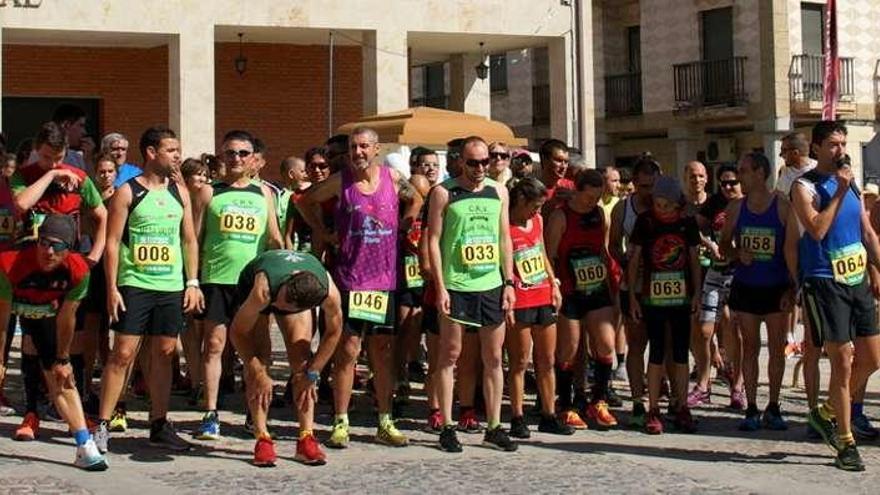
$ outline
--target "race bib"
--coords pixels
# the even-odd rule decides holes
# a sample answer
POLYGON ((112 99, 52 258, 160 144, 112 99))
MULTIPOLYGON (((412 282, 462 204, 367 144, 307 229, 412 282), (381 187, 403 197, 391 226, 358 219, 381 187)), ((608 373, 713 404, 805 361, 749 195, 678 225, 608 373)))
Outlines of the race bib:
POLYGON ((27 319, 41 319, 54 317, 57 311, 52 303, 43 304, 29 304, 15 301, 12 305, 12 313, 27 319))
POLYGON ((683 271, 677 271, 675 272, 658 272, 652 273, 649 285, 648 301, 650 305, 659 306, 674 306, 681 305, 686 303, 686 290, 685 275, 683 271))
POLYGON ((13 215, 8 214, 0 215, 0 236, 10 236, 14 233, 15 223, 15 219, 13 215))
POLYGON ((226 206, 221 211, 219 221, 219 229, 221 233, 237 240, 251 243, 256 241, 261 229, 259 219, 254 209, 243 208, 236 206, 226 206))
POLYGON ((417 255, 407 255, 404 259, 405 279, 407 288, 418 288, 424 286, 424 280, 421 275, 419 261, 417 255))
POLYGON ((536 285, 542 282, 548 278, 545 264, 545 260, 541 244, 514 252, 514 260, 515 266, 523 283, 529 285, 536 285))
POLYGON ((135 267, 142 273, 157 274, 167 274, 172 272, 175 264, 175 250, 170 237, 163 235, 148 235, 144 236, 133 236, 134 240, 132 247, 132 256, 135 267))
POLYGON ((389 298, 388 292, 379 291, 353 291, 349 293, 349 317, 353 319, 357 319, 379 324, 385 324, 389 298))
POLYGON ((741 247, 750 252, 755 260, 762 261, 770 261, 774 257, 776 250, 776 236, 775 229, 770 228, 750 227, 744 227, 740 235, 741 247))
POLYGON ((867 263, 867 257, 865 247, 860 243, 855 243, 833 251, 829 252, 833 275, 835 281, 847 285, 852 286, 860 284, 864 279, 867 263))
POLYGON ((602 287, 606 280, 607 276, 607 270, 605 265, 599 256, 591 256, 589 257, 572 259, 571 261, 573 272, 575 276, 575 282, 576 290, 583 293, 590 294, 602 287))
POLYGON ((499 269, 499 252, 497 240, 491 236, 481 236, 477 237, 465 237, 461 247, 461 255, 463 264, 470 269, 479 272, 486 272, 499 269))

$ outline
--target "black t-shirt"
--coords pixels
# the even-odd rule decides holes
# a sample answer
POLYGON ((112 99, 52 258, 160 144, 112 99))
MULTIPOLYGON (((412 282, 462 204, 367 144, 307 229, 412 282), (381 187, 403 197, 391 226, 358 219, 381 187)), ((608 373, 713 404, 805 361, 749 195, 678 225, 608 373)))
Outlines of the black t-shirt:
POLYGON ((714 236, 722 230, 726 216, 725 211, 729 202, 723 194, 718 193, 711 196, 702 206, 699 211, 699 214, 706 218, 710 222, 711 234, 714 236))
POLYGON ((638 216, 630 239, 631 243, 641 247, 644 273, 642 293, 646 299, 652 299, 652 294, 657 296, 657 289, 668 288, 666 296, 672 295, 677 297, 657 297, 653 305, 675 305, 687 303, 686 296, 693 294, 694 287, 690 287, 690 265, 688 257, 689 248, 699 246, 700 239, 696 221, 691 217, 683 217, 672 223, 661 222, 649 211, 638 216))

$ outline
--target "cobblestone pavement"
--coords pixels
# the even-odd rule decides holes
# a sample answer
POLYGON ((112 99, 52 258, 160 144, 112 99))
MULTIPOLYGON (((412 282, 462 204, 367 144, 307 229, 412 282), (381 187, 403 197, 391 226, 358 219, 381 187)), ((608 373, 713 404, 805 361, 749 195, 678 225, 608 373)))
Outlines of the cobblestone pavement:
MULTIPOLYGON (((129 432, 112 437, 109 472, 88 474, 72 467, 73 445, 62 424, 43 421, 40 440, 29 443, 14 442, 9 438, 20 417, 0 418, 0 493, 119 493, 124 490, 145 493, 203 494, 212 492, 233 493, 367 493, 567 493, 699 493, 712 491, 726 493, 876 493, 880 484, 880 443, 860 443, 860 450, 869 469, 864 473, 846 473, 833 468, 831 451, 822 444, 805 440, 803 390, 790 388, 794 360, 789 360, 782 403, 791 427, 787 432, 742 433, 737 430, 739 414, 724 409, 728 399, 725 388, 717 384, 712 405, 695 411, 701 431, 693 435, 669 433, 656 437, 622 429, 604 432, 589 430, 567 438, 537 433, 533 417, 532 436, 516 453, 497 452, 480 446, 482 435, 459 434, 466 452, 447 455, 436 448, 437 436, 422 431, 425 412, 421 397, 417 393, 398 426, 413 440, 409 447, 397 449, 374 444, 375 416, 369 412, 352 413, 352 445, 344 451, 328 451, 328 465, 308 468, 293 461, 296 430, 290 408, 272 410, 271 426, 278 439, 279 465, 273 469, 260 469, 249 465, 254 442, 242 428, 244 418, 239 397, 230 398, 221 414, 224 438, 216 442, 196 442, 198 449, 186 454, 170 454, 147 446, 146 415, 141 401, 133 401, 129 432)), ((196 429, 201 414, 187 407, 182 397, 174 397, 172 419, 183 433, 196 429)), ((880 379, 875 377, 870 386, 866 412, 880 417, 880 379)), ((319 407, 318 438, 326 439, 331 418, 327 406, 319 407)), ((355 403, 356 411, 372 411, 371 399, 358 391, 355 403)), ((12 378, 11 397, 19 399, 18 377, 12 378)), ((615 412, 623 425, 628 417, 628 405, 615 412)), ((273 374, 282 381, 286 370, 277 365, 273 374)), ((617 383, 617 390, 625 390, 625 383, 617 383)), ((827 362, 823 362, 823 373, 827 376, 827 362)))

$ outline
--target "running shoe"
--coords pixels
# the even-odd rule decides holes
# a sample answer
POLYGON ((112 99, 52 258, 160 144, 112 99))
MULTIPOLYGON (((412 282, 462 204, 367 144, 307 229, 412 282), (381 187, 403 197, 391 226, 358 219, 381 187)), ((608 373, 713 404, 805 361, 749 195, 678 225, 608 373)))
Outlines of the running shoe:
POLYGON ((254 450, 254 456, 253 465, 260 467, 274 467, 277 459, 273 440, 270 438, 262 437, 257 439, 254 450))
POLYGON ((707 389, 703 390, 699 385, 695 384, 689 393, 687 397, 687 403, 688 407, 693 408, 705 404, 711 404, 711 392, 707 389))
POLYGON ((691 434, 697 431, 696 423, 692 416, 689 407, 683 406, 678 408, 673 424, 677 431, 684 433, 691 434))
POLYGON ((438 410, 434 410, 429 416, 427 420, 427 430, 438 434, 442 430, 443 426, 443 418, 442 413, 438 410))
POLYGON ((605 401, 600 401, 590 404, 587 408, 587 416, 588 420, 593 422, 598 429, 604 429, 616 427, 618 424, 617 420, 609 410, 608 405, 605 401))
POLYGON ((836 453, 841 450, 841 447, 836 432, 836 428, 833 422, 822 417, 818 406, 811 409, 808 415, 808 423, 821 437, 824 442, 836 453))
POLYGON ((742 410, 746 408, 746 399, 743 390, 732 389, 730 399, 729 409, 736 410, 742 410))
POLYGON ((89 471, 104 471, 109 467, 106 459, 100 452, 93 439, 89 439, 84 445, 77 447, 74 465, 79 468, 89 471))
POLYGON ((466 408, 461 411, 458 426, 459 431, 467 433, 478 433, 484 430, 479 422, 475 408, 466 408))
POLYGON ((509 433, 511 437, 522 439, 526 439, 530 438, 530 431, 523 416, 516 416, 511 418, 511 425, 509 433))
POLYGON ((572 427, 576 430, 584 430, 588 429, 588 425, 583 420, 577 412, 570 410, 559 413, 560 420, 565 424, 572 427))
POLYGON ((613 380, 618 381, 628 381, 628 377, 625 365, 618 365, 614 371, 612 377, 613 380))
POLYGON ((645 428, 646 424, 646 419, 647 413, 644 405, 641 401, 633 402, 633 408, 628 425, 631 428, 640 430, 645 428))
POLYGON ((203 440, 220 440, 220 424, 218 415, 216 411, 209 411, 211 412, 206 412, 201 421, 199 428, 194 436, 196 439, 203 440))
POLYGON ((40 420, 36 412, 28 412, 24 417, 22 422, 18 428, 14 431, 13 439, 17 441, 32 441, 39 436, 39 428, 40 420))
POLYGON ((60 414, 57 410, 54 404, 46 404, 42 410, 40 415, 41 419, 51 422, 62 422, 64 421, 60 414))
POLYGON ((751 411, 747 411, 744 417, 739 424, 738 429, 745 432, 751 432, 758 431, 761 427, 761 414, 756 410, 751 411))
POLYGON ((769 406, 764 412, 762 418, 762 426, 766 429, 776 431, 784 431, 788 429, 788 426, 781 413, 778 409, 771 409, 769 406))
POLYGON ((809 440, 823 440, 821 434, 814 428, 808 423, 806 426, 806 438, 809 440))
POLYGON ((377 430, 376 438, 379 442, 389 446, 398 447, 403 447, 408 445, 408 438, 397 429, 393 421, 389 421, 383 424, 380 424, 377 430))
POLYGON ((457 437, 455 425, 445 425, 442 429, 439 440, 441 450, 452 453, 458 453, 462 452, 462 446, 457 437))
POLYGON ((192 446, 190 443, 184 440, 178 435, 173 426, 169 421, 165 420, 158 424, 156 422, 152 425, 149 440, 149 444, 154 447, 165 448, 174 451, 181 452, 190 450, 192 446))
POLYGON ((126 413, 125 409, 117 408, 111 417, 109 424, 109 431, 116 432, 125 432, 128 426, 127 421, 126 413))
POLYGON ((669 382, 666 377, 663 377, 661 381, 659 396, 662 399, 670 399, 670 389, 669 382))
POLYGON ((304 464, 316 466, 326 464, 326 456, 321 449, 319 443, 313 434, 309 434, 306 436, 297 440, 295 460, 304 464))
POLYGON ((880 435, 880 430, 876 429, 870 422, 866 415, 862 414, 852 416, 851 424, 854 435, 861 440, 876 440, 880 435))
POLYGON ((647 413, 645 425, 645 431, 647 434, 656 435, 662 434, 664 429, 663 423, 660 412, 658 408, 654 408, 647 413))
POLYGON ((842 470, 859 472, 865 470, 865 467, 856 447, 855 443, 849 443, 839 450, 838 451, 834 462, 836 467, 842 470))
POLYGON ((538 432, 563 435, 573 435, 575 431, 575 428, 561 421, 559 417, 554 415, 546 416, 542 415, 538 427, 538 432))
POLYGON ((108 447, 110 435, 107 422, 105 421, 101 421, 93 433, 93 438, 98 449, 99 453, 106 454, 108 451, 108 447))
POLYGON ((339 449, 347 448, 349 443, 349 424, 343 421, 336 421, 332 428, 330 437, 326 443, 327 447, 339 449))
POLYGON ((606 396, 606 401, 609 406, 617 408, 623 406, 623 401, 617 393, 611 384, 609 382, 608 390, 606 396))
POLYGON ((14 415, 16 411, 11 405, 9 401, 5 396, 2 390, 0 390, 0 416, 5 417, 14 415))
POLYGON ((502 427, 499 425, 492 429, 487 429, 484 436, 483 445, 504 451, 510 452, 517 451, 518 445, 511 440, 508 435, 502 427))

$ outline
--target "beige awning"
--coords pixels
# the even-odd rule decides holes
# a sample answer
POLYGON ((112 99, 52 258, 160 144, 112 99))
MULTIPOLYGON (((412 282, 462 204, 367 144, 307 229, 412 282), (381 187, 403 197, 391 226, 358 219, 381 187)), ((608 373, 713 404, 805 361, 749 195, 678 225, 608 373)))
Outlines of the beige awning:
POLYGON ((500 122, 494 121, 482 116, 427 107, 416 107, 396 112, 365 117, 357 122, 348 123, 338 128, 338 133, 348 133, 357 126, 366 126, 375 130, 379 135, 379 143, 392 143, 433 147, 445 147, 447 142, 453 139, 471 136, 479 136, 488 142, 501 141, 513 146, 527 146, 528 139, 515 137, 511 128, 500 122))

